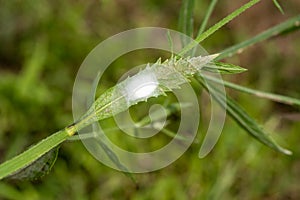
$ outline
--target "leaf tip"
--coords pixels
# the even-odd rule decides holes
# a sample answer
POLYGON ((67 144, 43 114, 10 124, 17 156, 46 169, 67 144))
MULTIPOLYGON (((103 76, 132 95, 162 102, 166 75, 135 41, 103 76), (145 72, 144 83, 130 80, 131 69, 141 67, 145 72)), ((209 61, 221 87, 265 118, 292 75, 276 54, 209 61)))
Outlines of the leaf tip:
POLYGON ((285 155, 289 155, 289 156, 293 155, 293 152, 287 149, 281 149, 281 152, 285 154, 285 155))
POLYGON ((283 16, 285 14, 283 9, 277 0, 273 0, 273 2, 274 4, 281 13, 283 16))
POLYGON ((220 56, 220 53, 217 53, 213 54, 209 55, 209 56, 211 59, 212 60, 213 60, 219 56, 220 56))

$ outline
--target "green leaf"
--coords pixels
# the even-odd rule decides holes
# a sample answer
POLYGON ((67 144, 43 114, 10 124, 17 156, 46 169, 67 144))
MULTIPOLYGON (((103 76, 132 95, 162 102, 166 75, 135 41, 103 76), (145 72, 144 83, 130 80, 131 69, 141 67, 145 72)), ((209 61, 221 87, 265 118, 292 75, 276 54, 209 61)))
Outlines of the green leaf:
POLYGON ((200 36, 204 31, 207 25, 207 23, 214 9, 216 4, 219 1, 217 0, 211 0, 210 3, 210 4, 208 8, 204 18, 202 22, 198 32, 197 37, 201 37, 200 36))
POLYGON ((215 73, 228 74, 234 74, 241 73, 247 71, 247 69, 243 68, 242 67, 227 63, 219 62, 215 62, 215 61, 210 64, 206 65, 202 68, 202 70, 211 72, 215 73))
POLYGON ((222 58, 230 57, 237 53, 244 51, 247 48, 257 43, 265 40, 283 33, 300 28, 300 15, 297 16, 275 26, 247 40, 223 50, 220 54, 216 59, 217 60, 224 59, 222 58))
MULTIPOLYGON (((183 0, 182 3, 182 4, 179 17, 179 22, 178 27, 179 25, 179 31, 180 31, 185 34, 189 36, 192 36, 193 32, 193 14, 194 4, 194 0, 183 0)), ((186 43, 183 44, 186 45, 186 43)))
POLYGON ((49 173, 56 161, 58 154, 59 150, 59 146, 57 146, 32 163, 28 166, 19 170, 15 173, 7 178, 10 178, 8 179, 27 180, 36 180, 44 176, 49 173))
POLYGON ((230 82, 224 81, 220 81, 220 80, 210 76, 205 76, 205 78, 219 84, 224 84, 225 86, 236 90, 263 98, 267 99, 281 103, 287 104, 292 106, 296 106, 300 107, 300 100, 298 99, 286 96, 275 94, 261 91, 252 89, 235 84, 230 82))
POLYGON ((273 2, 278 9, 283 15, 284 13, 284 12, 281 6, 277 0, 273 0, 273 2))
POLYGON ((38 143, 22 153, 5 162, 0 165, 0 180, 8 176, 29 165, 49 151, 64 141, 69 137, 72 135, 71 130, 72 126, 70 127, 62 130, 55 133, 43 140, 38 143))
POLYGON ((230 97, 226 97, 223 95, 208 81, 205 82, 202 77, 198 76, 196 78, 199 82, 213 97, 223 108, 227 110, 228 114, 249 134, 253 137, 257 139, 257 140, 275 150, 290 156, 292 152, 280 146, 272 139, 270 135, 265 132, 264 131, 256 122, 253 118, 249 116, 245 110, 237 103, 232 99, 230 97))
MULTIPOLYGON (((195 39, 196 43, 200 43, 218 30, 232 20, 248 9, 256 4, 262 0, 252 0, 242 6, 238 9, 234 11, 230 14, 221 20, 206 31, 202 34, 201 34, 195 39)), ((196 46, 195 42, 193 41, 184 47, 179 54, 181 56, 185 55, 185 54, 196 46)))

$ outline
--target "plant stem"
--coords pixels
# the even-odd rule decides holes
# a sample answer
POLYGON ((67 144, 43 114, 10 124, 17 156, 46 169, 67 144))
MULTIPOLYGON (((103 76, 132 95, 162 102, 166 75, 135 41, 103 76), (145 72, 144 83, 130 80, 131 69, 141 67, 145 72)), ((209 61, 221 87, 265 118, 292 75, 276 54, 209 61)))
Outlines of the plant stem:
POLYGON ((64 129, 59 131, 46 138, 22 153, 15 157, 5 162, 0 165, 0 180, 8 176, 29 165, 33 162, 52 149, 64 141, 73 134, 76 132, 72 133, 73 129, 67 128, 64 129))

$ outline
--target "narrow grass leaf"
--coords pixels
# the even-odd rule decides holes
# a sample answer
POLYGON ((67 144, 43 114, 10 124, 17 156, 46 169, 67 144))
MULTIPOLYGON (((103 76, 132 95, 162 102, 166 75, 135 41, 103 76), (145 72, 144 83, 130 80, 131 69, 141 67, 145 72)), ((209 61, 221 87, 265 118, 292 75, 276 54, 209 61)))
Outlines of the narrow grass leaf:
MULTIPOLYGON (((209 19, 213 11, 218 0, 212 0, 210 3, 205 15, 204 19, 203 20, 196 36, 196 38, 199 37, 200 37, 200 36, 204 31, 205 30, 209 19)), ((195 54, 196 49, 194 49, 194 52, 193 50, 192 55, 196 55, 195 54)))
MULTIPOLYGON (((200 35, 195 39, 196 43, 200 43, 218 30, 232 20, 248 9, 256 4, 262 0, 252 0, 250 1, 239 8, 221 20, 206 31, 200 35)), ((181 56, 185 55, 185 53, 186 53, 195 47, 195 42, 191 42, 183 48, 179 54, 181 56)))
POLYGON ((297 15, 297 16, 275 26, 247 40, 228 48, 222 51, 218 57, 217 56, 216 60, 224 59, 222 58, 230 57, 237 53, 239 53, 243 51, 247 48, 257 43, 265 40, 291 30, 295 30, 299 28, 300 28, 300 15, 297 15))
POLYGON ((194 4, 194 0, 183 0, 180 12, 179 21, 179 30, 189 36, 192 36, 193 30, 193 14, 194 4))
POLYGON ((213 97, 222 107, 226 109, 229 115, 248 133, 259 141, 275 150, 290 156, 292 152, 280 146, 272 139, 270 135, 263 131, 263 130, 256 122, 253 118, 249 116, 245 110, 237 103, 232 99, 228 96, 227 98, 220 94, 220 93, 217 89, 213 87, 213 85, 206 81, 206 84, 202 77, 198 76, 196 78, 199 82, 213 97))
POLYGON ((204 18, 198 31, 198 33, 196 37, 196 38, 199 37, 200 37, 200 36, 204 31, 205 30, 209 19, 214 9, 216 4, 219 1, 217 0, 211 0, 210 4, 207 10, 204 18))
POLYGON ((205 76, 205 79, 210 80, 214 82, 219 84, 223 84, 227 87, 237 90, 241 92, 247 93, 259 97, 271 100, 277 102, 293 106, 297 106, 300 107, 300 100, 295 98, 290 97, 276 94, 272 93, 265 92, 249 88, 245 87, 229 82, 225 81, 221 81, 211 76, 205 76))
POLYGON ((284 14, 284 12, 281 6, 277 0, 273 0, 273 2, 274 4, 281 13, 284 14))
MULTIPOLYGON (((192 37, 193 33, 193 14, 194 4, 194 0, 183 0, 182 3, 182 4, 179 17, 179 22, 178 27, 179 25, 179 31, 191 37, 192 37)), ((187 41, 182 41, 184 46, 187 44, 187 41)))

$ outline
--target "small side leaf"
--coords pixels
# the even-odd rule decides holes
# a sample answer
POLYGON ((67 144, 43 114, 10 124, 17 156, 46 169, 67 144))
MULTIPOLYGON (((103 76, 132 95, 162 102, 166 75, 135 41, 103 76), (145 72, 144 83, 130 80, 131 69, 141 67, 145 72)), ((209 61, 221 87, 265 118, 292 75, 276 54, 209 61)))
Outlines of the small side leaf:
POLYGON ((8 177, 9 179, 24 180, 28 180, 30 181, 39 179, 49 173, 51 170, 56 161, 58 155, 59 149, 59 145, 48 152, 38 159, 28 166, 24 168, 21 169, 14 174, 8 177))
POLYGON ((215 73, 228 74, 234 74, 241 73, 247 71, 247 69, 243 68, 242 67, 227 63, 219 62, 213 62, 210 64, 206 65, 201 69, 203 70, 215 73))

